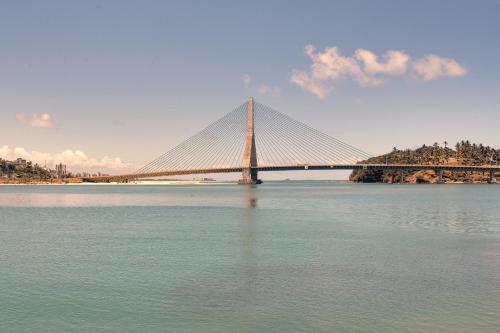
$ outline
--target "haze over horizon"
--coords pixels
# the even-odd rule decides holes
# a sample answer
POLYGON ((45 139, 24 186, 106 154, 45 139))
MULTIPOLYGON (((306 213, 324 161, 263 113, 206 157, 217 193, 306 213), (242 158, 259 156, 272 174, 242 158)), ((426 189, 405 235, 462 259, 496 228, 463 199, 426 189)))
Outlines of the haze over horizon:
POLYGON ((66 2, 62 1, 17 1, 2 4, 0 14, 0 39, 3 51, 0 56, 0 157, 23 157, 39 162, 65 162, 72 170, 98 170, 115 173, 134 170, 168 150, 241 104, 249 95, 279 111, 374 155, 390 151, 392 147, 407 148, 447 141, 451 144, 463 139, 500 148, 499 75, 498 57, 500 46, 495 40, 495 33, 500 30, 498 1, 458 1, 402 3, 398 1, 370 2, 355 1, 343 2, 320 1, 313 3, 276 1, 247 3, 224 1, 211 2, 107 1, 66 2))

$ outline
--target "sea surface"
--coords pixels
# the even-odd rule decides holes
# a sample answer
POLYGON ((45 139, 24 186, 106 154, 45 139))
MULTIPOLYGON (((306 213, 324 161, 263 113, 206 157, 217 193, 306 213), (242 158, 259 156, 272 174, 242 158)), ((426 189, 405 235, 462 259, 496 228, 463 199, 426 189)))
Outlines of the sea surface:
POLYGON ((145 185, 0 186, 0 332, 368 332, 500 332, 500 185, 404 185, 354 184, 320 181, 292 182, 268 182, 256 187, 225 184, 161 186, 145 185))

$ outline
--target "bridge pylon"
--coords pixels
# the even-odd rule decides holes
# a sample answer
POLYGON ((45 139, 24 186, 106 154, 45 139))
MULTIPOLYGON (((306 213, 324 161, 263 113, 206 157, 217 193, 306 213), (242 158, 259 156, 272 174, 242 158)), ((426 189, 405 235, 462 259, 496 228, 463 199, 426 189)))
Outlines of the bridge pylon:
POLYGON ((242 179, 239 180, 238 184, 260 184, 263 182, 258 178, 257 165, 257 156, 255 140, 254 122, 254 104, 253 97, 249 97, 247 103, 247 114, 246 137, 245 147, 244 151, 242 165, 242 179))
POLYGON ((495 175, 495 171, 491 170, 489 173, 489 179, 488 183, 490 184, 494 184, 497 183, 495 175))

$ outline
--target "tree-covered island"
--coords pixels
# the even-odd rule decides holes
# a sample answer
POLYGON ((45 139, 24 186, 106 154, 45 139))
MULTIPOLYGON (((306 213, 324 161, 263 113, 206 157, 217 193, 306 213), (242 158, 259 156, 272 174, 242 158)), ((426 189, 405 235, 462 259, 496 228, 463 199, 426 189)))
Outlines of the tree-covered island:
MULTIPOLYGON (((460 141, 451 149, 445 141, 441 147, 437 142, 430 146, 424 145, 416 150, 408 149, 402 150, 395 148, 390 153, 370 158, 359 163, 374 164, 421 164, 434 165, 438 164, 447 165, 496 165, 500 156, 500 150, 480 144, 472 143, 467 140, 460 141)), ((355 170, 350 175, 349 180, 355 182, 372 182, 395 183, 401 182, 401 175, 403 175, 403 182, 408 183, 436 183, 438 180, 437 172, 432 170, 418 171, 406 171, 402 173, 396 170, 373 171, 361 170, 355 170)), ((489 174, 481 172, 449 171, 443 171, 442 183, 487 183, 489 180, 489 174)))

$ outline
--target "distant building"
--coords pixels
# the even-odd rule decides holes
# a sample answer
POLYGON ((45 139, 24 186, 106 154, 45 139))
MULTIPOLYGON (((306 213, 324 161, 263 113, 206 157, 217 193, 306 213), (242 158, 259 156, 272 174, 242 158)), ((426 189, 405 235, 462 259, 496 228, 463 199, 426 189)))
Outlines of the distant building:
POLYGON ((21 158, 17 158, 14 162, 16 166, 20 166, 25 167, 27 166, 27 162, 26 160, 21 158))
POLYGON ((64 178, 66 175, 67 174, 66 169, 66 165, 61 163, 60 164, 56 164, 56 174, 58 178, 64 178))

